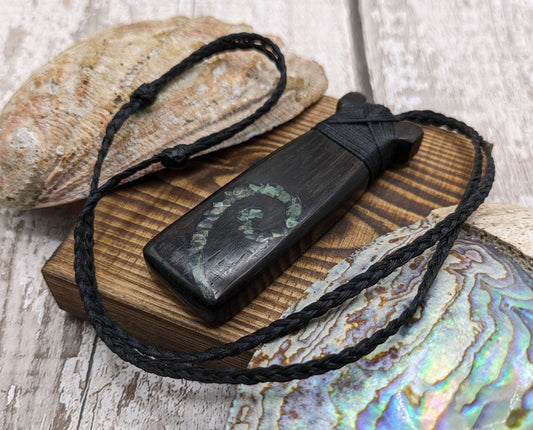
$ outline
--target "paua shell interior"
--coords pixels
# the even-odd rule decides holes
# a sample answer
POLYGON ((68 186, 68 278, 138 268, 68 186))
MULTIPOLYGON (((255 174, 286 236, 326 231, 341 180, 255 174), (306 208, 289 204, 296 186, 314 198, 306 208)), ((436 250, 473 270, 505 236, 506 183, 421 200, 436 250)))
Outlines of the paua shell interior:
MULTIPOLYGON (((254 428, 265 429, 467 429, 533 428, 533 350, 531 341, 533 330, 533 279, 510 257, 489 243, 462 232, 434 283, 424 308, 413 322, 364 359, 335 371, 298 381, 239 387, 227 424, 228 429, 254 428)), ((368 336, 400 313, 414 295, 432 251, 428 250, 359 296, 293 335, 262 347, 253 357, 250 367, 300 362, 338 351, 368 336)), ((423 221, 379 238, 333 268, 324 280, 315 282, 300 301, 287 312, 300 308, 368 268, 371 263, 411 241, 431 226, 432 220, 423 221)))

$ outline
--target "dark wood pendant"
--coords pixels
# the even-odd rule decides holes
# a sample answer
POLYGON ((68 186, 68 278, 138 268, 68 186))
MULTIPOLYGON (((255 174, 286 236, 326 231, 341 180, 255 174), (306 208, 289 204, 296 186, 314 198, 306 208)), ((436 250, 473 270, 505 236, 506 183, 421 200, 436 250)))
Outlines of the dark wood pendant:
MULTIPOLYGON (((144 256, 149 265, 190 308, 210 324, 217 325, 226 321, 238 312, 338 220, 369 186, 370 174, 364 162, 316 129, 312 130, 282 147, 247 170, 153 238, 144 248, 144 256)), ((410 123, 397 122, 395 141, 388 145, 395 154, 383 158, 404 164, 416 153, 423 135, 422 128, 410 123)), ((337 113, 364 102, 364 97, 351 92, 339 101, 337 113)))

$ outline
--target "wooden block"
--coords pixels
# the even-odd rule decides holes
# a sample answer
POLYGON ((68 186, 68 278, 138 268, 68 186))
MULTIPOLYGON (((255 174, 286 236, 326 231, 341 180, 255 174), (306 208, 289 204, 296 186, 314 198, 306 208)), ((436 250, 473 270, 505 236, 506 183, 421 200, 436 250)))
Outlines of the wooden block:
MULTIPOLYGON (((236 339, 270 323, 298 298, 306 288, 354 250, 382 234, 422 218, 435 208, 454 204, 459 201, 469 176, 473 158, 473 149, 468 139, 451 132, 427 126, 421 148, 408 167, 387 171, 342 219, 242 311, 228 322, 216 328, 209 327, 198 317, 194 315, 159 281, 150 273, 142 254, 143 247, 153 236, 254 163, 285 143, 308 131, 313 125, 334 113, 337 100, 325 97, 296 119, 263 136, 256 138, 245 144, 194 159, 182 170, 161 172, 121 187, 101 201, 97 209, 95 227, 95 258, 98 285, 105 305, 111 314, 124 328, 151 342, 182 351, 198 350, 236 339)), ((74 279, 73 262, 73 239, 72 235, 59 248, 43 268, 43 275, 60 308, 82 318, 86 318, 74 279)), ((246 366, 252 351, 221 361, 224 366, 246 366)))

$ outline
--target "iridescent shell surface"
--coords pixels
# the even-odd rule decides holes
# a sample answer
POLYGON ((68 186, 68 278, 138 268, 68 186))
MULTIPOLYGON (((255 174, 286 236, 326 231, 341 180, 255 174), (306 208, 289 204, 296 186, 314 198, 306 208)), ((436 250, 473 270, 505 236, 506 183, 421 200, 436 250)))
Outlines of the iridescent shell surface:
MULTIPOLYGON (((462 232, 433 286, 426 304, 415 320, 371 354, 358 362, 307 380, 239 387, 226 428, 239 429, 470 429, 533 428, 533 281, 530 270, 518 263, 497 240, 487 240, 462 232)), ((295 334, 261 348, 252 358, 251 367, 300 362, 338 351, 368 336, 400 313, 415 292, 430 255, 430 251, 416 258, 356 298, 295 334)), ((436 217, 430 218, 379 238, 333 268, 324 280, 317 281, 308 290, 305 297, 289 310, 298 309, 366 269, 373 262, 409 242, 433 225, 436 217)), ((531 263, 533 256, 524 256, 531 263)))
MULTIPOLYGON (((113 115, 140 84, 154 80, 199 47, 223 35, 253 30, 247 25, 232 25, 207 17, 193 19, 177 17, 168 20, 142 22, 110 29, 94 37, 78 43, 35 72, 12 97, 0 115, 0 204, 21 209, 54 205, 82 198, 86 195, 96 155, 107 125, 113 115)), ((239 51, 215 56, 188 71, 167 86, 152 106, 133 116, 118 133, 104 166, 103 180, 133 164, 178 143, 191 143, 199 138, 232 124, 253 112, 265 101, 277 82, 279 75, 273 64, 264 56, 254 51, 239 51)), ((288 71, 288 86, 276 107, 253 125, 220 146, 227 146, 241 142, 289 120, 320 98, 328 84, 320 64, 289 54, 281 47, 286 56, 288 71)))

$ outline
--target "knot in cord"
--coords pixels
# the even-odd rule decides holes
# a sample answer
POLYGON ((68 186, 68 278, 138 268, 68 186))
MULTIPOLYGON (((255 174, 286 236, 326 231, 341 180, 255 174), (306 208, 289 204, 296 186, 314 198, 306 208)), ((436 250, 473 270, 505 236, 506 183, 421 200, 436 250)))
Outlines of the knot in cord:
POLYGON ((139 108, 144 108, 151 105, 155 102, 157 95, 160 89, 152 83, 142 83, 131 95, 129 100, 133 103, 137 103, 139 108))
POLYGON ((177 146, 163 150, 158 156, 163 166, 167 168, 178 168, 183 166, 188 159, 193 153, 193 149, 192 151, 191 146, 192 145, 182 144, 177 145, 177 146))
POLYGON ((398 138, 394 124, 398 120, 385 106, 363 102, 356 104, 351 104, 347 106, 340 106, 336 114, 316 125, 314 128, 350 152, 362 161, 368 169, 371 183, 391 164, 395 152, 389 148, 398 138))

